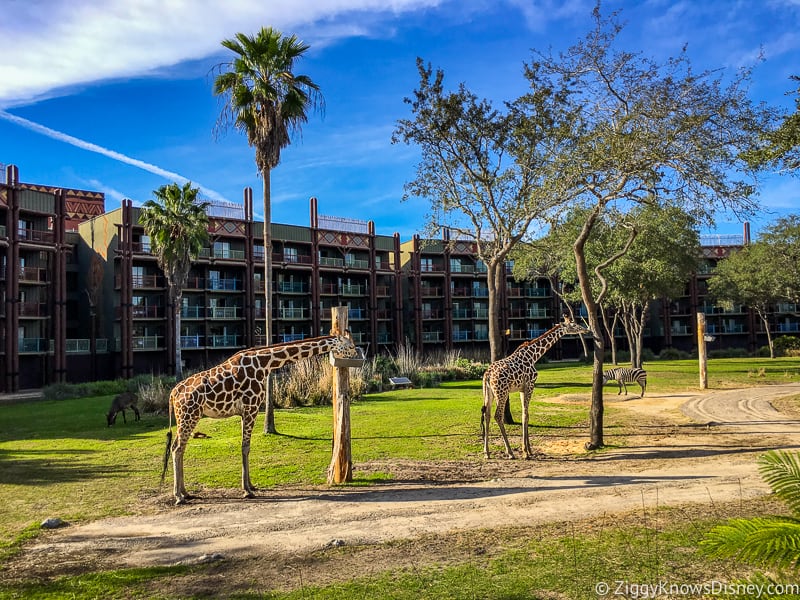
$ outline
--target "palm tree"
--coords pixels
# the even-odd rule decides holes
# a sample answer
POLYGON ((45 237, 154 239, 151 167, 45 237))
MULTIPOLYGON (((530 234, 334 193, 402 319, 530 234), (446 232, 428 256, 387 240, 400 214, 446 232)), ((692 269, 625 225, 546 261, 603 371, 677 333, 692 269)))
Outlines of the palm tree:
MULTIPOLYGON (((217 126, 218 130, 233 126, 247 135, 249 145, 255 148, 255 161, 263 180, 265 278, 265 305, 266 315, 265 332, 267 345, 272 344, 271 313, 271 221, 270 172, 279 164, 281 150, 289 145, 292 132, 299 132, 301 125, 307 122, 309 109, 322 109, 323 101, 319 88, 307 75, 296 75, 293 71, 296 62, 310 48, 294 35, 284 36, 274 28, 263 28, 252 37, 238 32, 233 39, 222 40, 221 45, 235 54, 232 60, 218 66, 220 73, 214 80, 213 93, 224 98, 224 104, 217 126)), ((265 432, 275 433, 271 385, 266 386, 266 409, 265 432)))
POLYGON ((151 251, 156 257, 159 266, 164 273, 168 283, 169 305, 174 312, 175 374, 179 381, 182 376, 180 333, 180 320, 182 295, 192 263, 196 260, 209 239, 208 230, 209 219, 206 211, 210 203, 197 200, 198 188, 192 188, 188 181, 181 187, 176 183, 163 186, 153 192, 155 199, 145 202, 140 212, 139 220, 150 239, 151 251))
POLYGON ((734 519, 725 524, 714 527, 700 544, 710 555, 718 557, 735 558, 741 561, 775 568, 780 572, 786 569, 794 571, 794 576, 789 575, 790 581, 795 581, 800 565, 800 454, 781 451, 771 451, 759 458, 759 470, 763 479, 768 483, 774 494, 786 504, 791 512, 791 516, 770 516, 747 519, 734 519))

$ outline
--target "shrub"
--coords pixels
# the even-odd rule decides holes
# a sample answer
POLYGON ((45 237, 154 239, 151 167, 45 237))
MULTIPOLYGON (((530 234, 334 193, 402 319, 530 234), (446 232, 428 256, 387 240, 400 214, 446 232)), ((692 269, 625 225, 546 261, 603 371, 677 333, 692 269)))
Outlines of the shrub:
MULTIPOLYGON (((274 396, 276 406, 283 407, 328 405, 332 404, 332 391, 334 372, 334 368, 325 356, 316 356, 311 358, 291 363, 281 371, 276 378, 274 396)), ((360 398, 368 387, 363 376, 365 368, 350 370, 350 381, 349 398, 354 401, 360 398)))
POLYGON ((691 355, 684 351, 674 348, 665 348, 659 353, 658 358, 661 360, 684 360, 689 359, 691 355))
POLYGON ((742 348, 726 348, 728 349, 713 350, 708 353, 708 358, 746 358, 750 356, 746 349, 742 348))
POLYGON ((782 336, 775 338, 773 343, 775 350, 776 356, 796 356, 800 355, 800 338, 792 336, 782 336))
POLYGON ((169 395, 175 384, 175 378, 167 376, 140 375, 128 381, 129 386, 135 386, 135 391, 138 396, 138 405, 142 412, 157 414, 166 414, 168 410, 169 395))

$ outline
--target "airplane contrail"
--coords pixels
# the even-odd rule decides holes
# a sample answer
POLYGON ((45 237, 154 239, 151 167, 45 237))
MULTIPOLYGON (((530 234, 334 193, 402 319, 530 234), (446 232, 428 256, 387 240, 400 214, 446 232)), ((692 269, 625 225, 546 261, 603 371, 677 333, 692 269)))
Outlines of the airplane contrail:
MULTIPOLYGON (((4 111, 0 110, 0 118, 11 122, 56 140, 61 141, 85 150, 106 156, 112 159, 141 169, 160 176, 168 180, 173 180, 183 184, 191 180, 190 179, 152 164, 130 157, 118 152, 78 138, 4 111)), ((224 196, 213 190, 194 182, 204 194, 213 200, 230 203, 224 196)))

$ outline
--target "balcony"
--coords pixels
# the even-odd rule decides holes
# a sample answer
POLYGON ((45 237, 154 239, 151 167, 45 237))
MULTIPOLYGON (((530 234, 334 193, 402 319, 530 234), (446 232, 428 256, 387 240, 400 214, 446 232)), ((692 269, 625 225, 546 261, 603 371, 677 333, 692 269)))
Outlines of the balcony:
MULTIPOLYGON (((272 259, 273 263, 299 264, 306 265, 312 265, 312 257, 309 255, 286 253, 272 253, 272 259)), ((263 258, 263 249, 262 254, 261 258, 263 258)))
POLYGON ((232 334, 228 335, 212 335, 208 337, 209 346, 215 348, 223 348, 236 347, 239 345, 238 340, 241 335, 232 334))
POLYGON ((489 295, 488 288, 482 287, 473 287, 472 291, 472 295, 475 297, 488 297, 489 295))
POLYGON ((470 297, 472 294, 471 288, 465 287, 453 287, 452 290, 452 297, 470 297))
POLYGON ((375 287, 375 295, 379 297, 386 297, 390 296, 391 290, 390 286, 379 285, 375 287))
POLYGON ((279 308, 277 312, 278 318, 286 320, 304 320, 308 318, 308 309, 301 307, 291 307, 289 308, 279 308))
POLYGON ((782 323, 778 323, 776 331, 783 333, 795 333, 800 332, 800 322, 784 322, 782 323))
POLYGON ((237 306, 223 306, 225 307, 216 306, 214 307, 208 307, 206 310, 207 318, 212 319, 222 319, 231 320, 240 318, 241 307, 237 306))
POLYGON ((344 258, 319 257, 319 265, 322 267, 331 267, 340 268, 344 267, 344 258))
POLYGON ((211 278, 207 280, 207 284, 205 289, 215 291, 238 291, 242 289, 241 280, 233 278, 211 278))
POLYGON ((19 280, 28 283, 45 283, 49 282, 49 275, 47 270, 43 268, 27 267, 20 267, 19 276, 19 280))
POLYGON ((44 317, 48 316, 47 305, 46 303, 32 302, 19 303, 19 317, 44 317))
POLYGON ((138 319, 156 319, 163 318, 163 306, 154 306, 136 305, 132 307, 132 317, 138 319))
POLYGON ((345 266, 349 268, 360 269, 369 269, 370 264, 369 260, 349 258, 344 261, 345 266))
POLYGON ((366 295, 367 291, 367 285, 342 285, 340 291, 341 295, 348 296, 361 296, 366 295))
MULTIPOLYGON (((66 339, 65 348, 66 353, 79 354, 89 354, 91 350, 91 339, 66 339)), ((97 353, 103 353, 107 352, 108 344, 108 340, 104 338, 95 339, 95 349, 97 353)))
MULTIPOLYGON (((305 282, 295 282, 277 281, 275 287, 276 291, 282 293, 289 293, 304 294, 309 292, 309 284, 305 282)), ((261 282, 261 290, 264 290, 263 282, 261 282)))
POLYGON ((200 348, 204 347, 204 336, 198 335, 188 335, 180 337, 180 345, 182 349, 193 349, 200 348))
POLYGON ((362 320, 367 319, 367 310, 362 308, 350 308, 348 311, 348 318, 354 320, 362 320))
POLYGON ((549 318, 549 311, 544 308, 529 308, 526 313, 526 317, 533 319, 545 318, 549 318))
POLYGON ((19 353, 47 353, 53 351, 54 344, 52 340, 45 338, 19 338, 18 342, 19 346, 19 353))
POLYGON ((452 336, 452 341, 457 342, 470 341, 472 335, 472 331, 453 331, 452 336))
POLYGON ((305 339, 306 335, 305 333, 286 333, 278 335, 278 339, 280 343, 288 343, 298 341, 305 339))
POLYGON ((21 241, 26 241, 48 243, 54 243, 54 232, 52 231, 29 228, 18 228, 18 239, 21 241))
POLYGON ((201 306, 183 306, 180 315, 182 319, 201 319, 205 317, 205 307, 201 306))
POLYGON ((465 264, 451 263, 451 273, 457 273, 472 274, 476 271, 474 265, 469 264, 465 264))
POLYGON ((156 275, 134 275, 132 278, 132 286, 135 288, 163 288, 164 285, 162 276, 156 275))
POLYGON ((452 319, 467 319, 471 318, 471 309, 460 309, 462 308, 456 309, 454 308, 452 311, 452 319))
POLYGON ((423 286, 420 289, 420 293, 421 297, 442 297, 442 288, 439 287, 423 286))
POLYGON ((134 336, 132 339, 132 346, 134 350, 159 350, 163 349, 163 336, 134 336))
POLYGON ((421 319, 442 319, 442 311, 438 309, 423 309, 421 312, 421 319))
POLYGON ((425 343, 440 343, 442 340, 442 332, 436 331, 430 331, 426 332, 422 332, 422 341, 425 343))

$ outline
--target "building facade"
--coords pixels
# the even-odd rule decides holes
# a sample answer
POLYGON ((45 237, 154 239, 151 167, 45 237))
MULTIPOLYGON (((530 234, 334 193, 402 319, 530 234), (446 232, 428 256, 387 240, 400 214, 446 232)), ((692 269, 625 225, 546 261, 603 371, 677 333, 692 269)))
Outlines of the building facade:
MULTIPOLYGON (((183 367, 192 370, 218 363, 242 348, 324 335, 330 331, 332 307, 347 305, 349 322, 355 341, 370 355, 393 353, 408 343, 419 355, 451 350, 488 358, 488 293, 485 267, 476 256, 474 241, 414 238, 401 244, 399 235, 377 235, 373 222, 319 215, 317 199, 309 200, 309 226, 272 224, 272 288, 271 340, 266 339, 264 288, 265 252, 262 222, 254 220, 252 190, 245 189, 242 204, 214 204, 209 210, 209 243, 193 266, 178 311, 169 306, 167 286, 139 219, 140 209, 125 199, 119 209, 105 212, 102 193, 21 183, 17 167, 9 166, 0 187, 0 309, 3 313, 0 350, 0 392, 10 392, 57 383, 132 377, 141 373, 174 373, 175 346, 180 344, 183 367), (175 335, 175 315, 180 314, 180 334, 175 335)), ((750 240, 747 226, 743 236, 704 238, 704 261, 679 298, 655 304, 649 317, 645 345, 656 353, 665 348, 695 349, 696 312, 707 314, 707 332, 715 338, 709 349, 737 347, 753 351, 767 342, 763 326, 746 306, 724 311, 709 299, 706 284, 718 262, 750 240)), ((524 341, 539 336, 561 319, 563 310, 547 279, 517 282, 508 265, 506 287, 501 289, 500 316, 506 354, 524 341)), ((800 334, 797 305, 777 305, 771 322, 774 335, 800 334)), ((583 353, 579 339, 564 339, 548 354, 552 359, 575 358, 583 353)))

